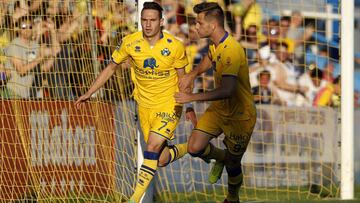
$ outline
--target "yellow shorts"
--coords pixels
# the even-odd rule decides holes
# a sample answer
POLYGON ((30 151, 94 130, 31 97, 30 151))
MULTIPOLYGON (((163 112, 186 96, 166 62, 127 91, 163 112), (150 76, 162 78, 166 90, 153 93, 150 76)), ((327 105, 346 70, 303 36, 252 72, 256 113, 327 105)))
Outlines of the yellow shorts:
POLYGON ((139 106, 138 111, 139 115, 140 125, 144 135, 144 139, 146 143, 148 139, 150 131, 151 132, 155 133, 163 137, 168 140, 174 139, 173 133, 180 119, 182 112, 182 106, 177 104, 172 103, 168 104, 164 104, 163 106, 156 108, 147 108, 139 106))
POLYGON ((223 142, 230 153, 241 158, 245 152, 253 131, 256 121, 256 114, 251 116, 247 119, 238 120, 230 119, 226 117, 222 116, 214 111, 212 108, 206 110, 206 112, 202 115, 197 124, 196 128, 194 129, 207 134, 212 137, 216 138, 224 132, 225 137, 223 142))

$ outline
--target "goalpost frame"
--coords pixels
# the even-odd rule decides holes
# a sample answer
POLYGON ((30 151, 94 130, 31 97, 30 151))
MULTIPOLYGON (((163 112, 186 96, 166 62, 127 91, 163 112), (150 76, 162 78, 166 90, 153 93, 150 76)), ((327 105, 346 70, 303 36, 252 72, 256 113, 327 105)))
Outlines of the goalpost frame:
POLYGON ((341 148, 341 199, 354 199, 354 0, 342 0, 341 3, 341 78, 341 148))

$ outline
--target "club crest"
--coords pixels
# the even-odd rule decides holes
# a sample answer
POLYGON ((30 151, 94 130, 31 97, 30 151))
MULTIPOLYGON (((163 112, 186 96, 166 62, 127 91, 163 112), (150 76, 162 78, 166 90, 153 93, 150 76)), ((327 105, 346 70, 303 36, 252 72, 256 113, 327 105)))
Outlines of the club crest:
POLYGON ((141 52, 141 47, 139 46, 135 46, 135 52, 141 52))
POLYGON ((161 50, 161 54, 164 56, 169 56, 171 53, 169 49, 167 48, 163 48, 165 49, 161 50))

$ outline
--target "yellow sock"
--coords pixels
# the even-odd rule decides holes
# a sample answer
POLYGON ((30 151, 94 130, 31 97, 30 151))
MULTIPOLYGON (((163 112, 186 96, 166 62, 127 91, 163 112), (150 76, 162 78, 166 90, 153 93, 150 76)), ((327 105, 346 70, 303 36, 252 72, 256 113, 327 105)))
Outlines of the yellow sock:
POLYGON ((179 144, 169 147, 169 151, 171 156, 170 163, 175 161, 183 157, 187 152, 187 143, 181 143, 183 144, 179 144))
POLYGON ((135 201, 136 203, 140 202, 141 198, 145 192, 148 186, 156 172, 159 157, 159 153, 158 153, 146 151, 144 153, 144 161, 140 169, 140 171, 134 193, 133 194, 130 199, 135 201))

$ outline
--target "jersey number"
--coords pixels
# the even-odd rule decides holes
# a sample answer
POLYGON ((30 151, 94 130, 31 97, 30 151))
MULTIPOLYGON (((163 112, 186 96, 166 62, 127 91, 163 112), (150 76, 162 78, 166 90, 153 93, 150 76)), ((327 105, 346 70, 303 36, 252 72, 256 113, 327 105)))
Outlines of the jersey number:
POLYGON ((160 121, 164 124, 159 128, 158 129, 159 131, 165 127, 168 123, 169 122, 164 121, 160 121))

